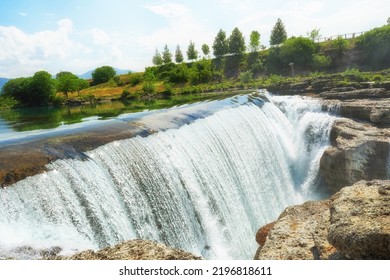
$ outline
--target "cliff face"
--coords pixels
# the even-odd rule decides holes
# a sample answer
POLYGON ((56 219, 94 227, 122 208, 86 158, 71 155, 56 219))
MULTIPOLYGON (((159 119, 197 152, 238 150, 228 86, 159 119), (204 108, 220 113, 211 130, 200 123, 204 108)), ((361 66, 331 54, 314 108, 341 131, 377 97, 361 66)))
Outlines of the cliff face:
MULTIPOLYGON (((254 259, 360 259, 390 259, 390 181, 382 180, 369 181, 361 181, 349 187, 344 188, 327 200, 315 202, 307 202, 301 205, 288 207, 275 222, 261 244, 254 259)), ((261 228, 259 232, 264 236, 264 232, 261 228)))
POLYGON ((333 194, 345 186, 350 185, 360 180, 386 179, 389 178, 388 166, 390 151, 390 129, 386 128, 378 128, 369 124, 361 123, 348 119, 343 119, 335 122, 332 128, 330 138, 332 146, 325 151, 320 162, 320 170, 328 186, 327 192, 333 194))

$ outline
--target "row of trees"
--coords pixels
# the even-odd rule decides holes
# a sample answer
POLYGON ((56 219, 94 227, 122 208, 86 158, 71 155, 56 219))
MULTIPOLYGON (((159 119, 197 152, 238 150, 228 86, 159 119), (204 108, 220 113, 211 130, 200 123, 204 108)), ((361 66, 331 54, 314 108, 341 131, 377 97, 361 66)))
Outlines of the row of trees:
MULTIPOLYGON (((236 26, 233 30, 229 38, 224 30, 220 29, 215 38, 212 46, 213 54, 217 59, 229 55, 239 55, 245 53, 246 51, 253 52, 266 48, 260 44, 260 40, 261 34, 257 31, 252 31, 250 35, 249 46, 247 47, 245 43, 245 39, 241 31, 236 26)), ((277 45, 283 43, 287 38, 287 34, 283 23, 281 19, 278 19, 271 33, 270 42, 271 45, 277 45)), ((157 66, 173 62, 173 55, 166 44, 161 54, 157 48, 152 59, 153 64, 157 66)), ((194 41, 190 41, 186 52, 188 61, 192 61, 199 58, 199 52, 196 50, 194 41)), ((181 64, 184 60, 184 55, 179 45, 177 45, 174 55, 174 61, 181 64)), ((201 47, 204 58, 210 58, 210 46, 204 43, 201 47)))
MULTIPOLYGON (((55 79, 47 71, 40 71, 35 73, 32 77, 23 77, 9 80, 3 87, 1 92, 4 97, 9 97, 14 99, 19 105, 28 107, 35 106, 45 105, 55 101, 56 99, 56 92, 62 92, 67 99, 68 97, 68 93, 74 92, 78 92, 79 96, 81 90, 89 87, 90 83, 86 80, 80 78, 71 72, 63 71, 56 74, 55 79)), ((112 67, 108 66, 102 66, 94 70, 92 74, 92 79, 91 83, 95 85, 107 82, 115 77, 116 73, 112 67)))

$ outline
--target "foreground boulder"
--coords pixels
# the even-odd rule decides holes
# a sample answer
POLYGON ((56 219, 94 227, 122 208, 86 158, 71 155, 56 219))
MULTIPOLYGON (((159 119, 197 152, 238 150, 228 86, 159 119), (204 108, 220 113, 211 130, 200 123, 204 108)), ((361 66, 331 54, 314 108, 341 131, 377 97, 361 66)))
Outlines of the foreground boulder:
POLYGON ((260 247, 256 254, 254 259, 281 259, 285 260, 300 259, 390 259, 390 180, 375 180, 370 182, 361 181, 350 187, 344 188, 327 200, 312 202, 307 202, 301 205, 288 207, 272 225, 260 229, 257 235, 260 247))
MULTIPOLYGON (((329 220, 329 200, 324 201, 308 202, 301 205, 293 206, 286 208, 269 231, 267 236, 256 256, 255 259, 290 260, 303 260, 326 259, 337 259, 341 258, 337 251, 327 240, 327 230, 330 224, 329 220)), ((260 228, 258 235, 264 234, 264 228, 260 228)))
POLYGON ((332 201, 330 209, 330 224, 328 238, 330 242, 344 255, 352 259, 390 259, 390 181, 383 181, 377 180, 370 182, 361 181, 355 184, 351 187, 344 188, 338 193, 332 197, 332 201))
POLYGON ((342 119, 336 121, 333 125, 330 135, 331 147, 326 150, 322 156, 320 162, 320 171, 327 184, 328 188, 325 192, 332 194, 338 191, 344 186, 349 186, 360 180, 389 179, 389 173, 388 166, 390 151, 390 128, 378 128, 368 124, 361 123, 348 119, 342 119))
POLYGON ((51 258, 53 259, 72 260, 200 260, 201 258, 190 253, 177 249, 170 248, 160 243, 147 240, 131 240, 98 251, 87 250, 68 257, 59 256, 51 258))

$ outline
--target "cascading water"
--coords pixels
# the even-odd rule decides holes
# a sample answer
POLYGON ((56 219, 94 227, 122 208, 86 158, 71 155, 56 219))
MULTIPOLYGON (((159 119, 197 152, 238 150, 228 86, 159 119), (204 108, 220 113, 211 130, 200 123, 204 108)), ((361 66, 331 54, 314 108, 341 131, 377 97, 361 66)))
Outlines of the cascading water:
POLYGON ((35 258, 34 250, 21 250, 20 248, 42 249, 57 246, 61 247, 63 255, 85 249, 97 249, 126 240, 138 238, 155 240, 202 256, 208 259, 251 259, 256 249, 254 234, 260 226, 275 219, 286 206, 302 202, 312 194, 319 182, 318 167, 319 158, 328 143, 328 135, 333 117, 321 112, 316 101, 293 97, 267 97, 271 103, 255 97, 250 97, 247 103, 226 109, 178 128, 158 132, 147 137, 137 137, 113 142, 86 153, 87 160, 66 159, 54 161, 47 166, 48 172, 27 178, 5 189, 0 189, 0 258, 35 258))

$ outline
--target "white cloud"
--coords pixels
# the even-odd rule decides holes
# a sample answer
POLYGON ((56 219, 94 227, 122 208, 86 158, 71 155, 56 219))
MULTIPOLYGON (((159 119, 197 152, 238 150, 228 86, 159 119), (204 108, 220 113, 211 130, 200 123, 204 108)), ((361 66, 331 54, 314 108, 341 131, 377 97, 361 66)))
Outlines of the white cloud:
POLYGON ((18 15, 23 16, 27 16, 28 14, 24 12, 19 12, 18 15))
POLYGON ((129 63, 130 59, 124 59, 124 54, 123 49, 126 49, 126 41, 122 39, 121 35, 110 36, 104 30, 94 29, 82 32, 75 32, 72 21, 68 19, 64 19, 57 22, 57 28, 54 30, 46 30, 29 34, 13 26, 10 27, 0 26, 0 77, 6 77, 11 78, 23 76, 32 76, 36 71, 43 70, 49 71, 52 75, 62 71, 71 71, 78 74, 102 65, 111 65, 118 67, 127 68, 125 62, 129 63))
POLYGON ((87 32, 92 38, 92 42, 97 45, 105 45, 111 42, 112 41, 110 37, 107 33, 102 30, 95 28, 93 28, 87 32))
POLYGON ((191 39, 196 44, 196 48, 200 51, 201 44, 206 43, 210 43, 211 39, 215 34, 212 34, 203 21, 195 17, 193 12, 185 5, 167 1, 163 1, 156 4, 147 6, 146 8, 158 15, 163 17, 167 23, 149 35, 139 38, 139 43, 146 49, 150 51, 151 57, 156 47, 161 49, 166 43, 171 49, 172 53, 177 44, 179 44, 184 52, 191 39))

